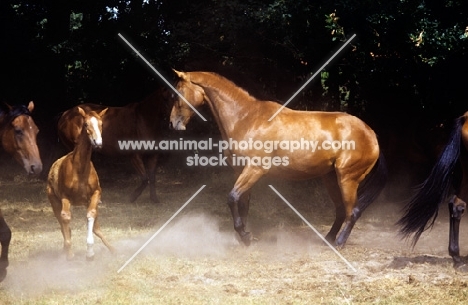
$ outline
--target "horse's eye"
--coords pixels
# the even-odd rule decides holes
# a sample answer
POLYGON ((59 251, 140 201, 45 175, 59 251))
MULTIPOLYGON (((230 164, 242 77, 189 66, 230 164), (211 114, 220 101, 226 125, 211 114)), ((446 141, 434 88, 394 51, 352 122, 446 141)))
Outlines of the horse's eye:
POLYGON ((15 129, 14 131, 16 136, 23 136, 24 134, 23 130, 21 129, 15 129))

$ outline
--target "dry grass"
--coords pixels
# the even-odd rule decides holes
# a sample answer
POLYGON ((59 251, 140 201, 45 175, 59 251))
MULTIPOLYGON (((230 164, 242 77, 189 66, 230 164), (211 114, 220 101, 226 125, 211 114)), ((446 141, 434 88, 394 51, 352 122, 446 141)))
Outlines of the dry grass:
MULTIPOLYGON (((359 221, 346 247, 339 252, 359 271, 355 273, 315 236, 266 185, 273 184, 321 232, 326 233, 333 219, 328 200, 319 182, 286 183, 272 180, 262 181, 253 189, 250 223, 250 228, 260 240, 248 248, 239 245, 233 232, 230 215, 225 200, 233 181, 230 170, 217 168, 196 170, 175 168, 166 163, 159 171, 157 186, 162 203, 158 205, 147 203, 149 194, 145 192, 135 205, 126 203, 127 196, 137 182, 131 175, 98 168, 103 186, 103 203, 100 207, 100 219, 103 232, 118 250, 117 254, 111 255, 100 241, 96 240, 96 259, 90 263, 85 260, 85 211, 79 208, 73 210, 72 231, 75 259, 67 262, 61 250, 62 237, 44 193, 44 182, 40 180, 24 181, 20 172, 13 168, 0 175, 0 201, 6 218, 14 233, 11 248, 9 273, 7 278, 0 286, 0 304, 270 304, 464 304, 468 298, 468 275, 454 271, 446 251, 447 239, 446 216, 443 211, 434 229, 424 235, 414 251, 396 236, 396 228, 392 225, 399 215, 396 206, 380 202, 370 208, 359 221), (116 272, 154 232, 202 185, 207 184, 206 188, 120 273, 116 272)), ((461 245, 468 245, 464 236, 461 245)))

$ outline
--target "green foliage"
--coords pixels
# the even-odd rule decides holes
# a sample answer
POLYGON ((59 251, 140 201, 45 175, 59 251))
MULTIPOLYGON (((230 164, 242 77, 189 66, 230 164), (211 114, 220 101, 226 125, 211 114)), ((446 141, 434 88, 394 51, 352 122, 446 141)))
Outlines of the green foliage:
MULTIPOLYGON (((467 98, 455 76, 457 71, 466 68, 468 28, 465 14, 468 10, 468 3, 462 0, 425 1, 421 0, 378 1, 366 0, 309 1, 305 0, 234 0, 166 1, 162 0, 134 1, 106 0, 67 1, 60 6, 53 1, 10 0, 2 2, 0 11, 11 31, 4 42, 10 49, 3 58, 28 57, 39 66, 54 63, 54 75, 60 75, 62 88, 71 100, 90 98, 125 99, 158 80, 118 39, 117 34, 122 33, 159 69, 171 75, 170 68, 212 70, 224 73, 255 94, 264 95, 272 99, 285 100, 310 77, 323 62, 352 35, 356 34, 354 41, 327 66, 318 79, 302 92, 290 106, 305 109, 342 110, 363 114, 376 107, 384 95, 387 100, 403 98, 407 106, 414 109, 431 109, 436 113, 446 104, 454 105, 467 98), (42 63, 33 56, 48 58, 48 62, 42 63), (20 45, 16 37, 22 37, 20 45)), ((28 85, 34 86, 39 73, 31 74, 28 85)), ((391 103, 383 103, 387 107, 392 107, 391 103)))

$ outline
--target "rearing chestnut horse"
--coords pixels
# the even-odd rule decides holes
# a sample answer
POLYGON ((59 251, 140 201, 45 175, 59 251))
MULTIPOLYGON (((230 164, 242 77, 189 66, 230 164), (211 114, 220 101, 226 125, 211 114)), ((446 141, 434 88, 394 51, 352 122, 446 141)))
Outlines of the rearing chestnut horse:
MULTIPOLYGON (((97 151, 102 154, 109 156, 130 155, 131 163, 138 173, 141 179, 141 184, 133 192, 130 197, 130 201, 133 202, 139 197, 144 189, 149 185, 150 191, 150 199, 154 202, 158 202, 155 186, 155 175, 156 167, 159 155, 155 151, 131 150, 126 151, 121 149, 118 142, 120 140, 158 140, 162 135, 161 124, 161 119, 164 112, 165 100, 168 98, 166 90, 157 90, 142 101, 137 103, 132 103, 122 107, 113 107, 87 103, 79 106, 87 112, 91 110, 100 111, 105 108, 109 108, 103 120, 103 146, 97 151)), ((60 140, 68 149, 72 150, 76 142, 81 129, 79 124, 81 120, 76 106, 64 112, 60 118, 58 124, 58 131, 60 140)))
MULTIPOLYGON (((386 169, 384 160, 374 131, 359 119, 346 113, 332 112, 295 111, 287 108, 283 109, 272 121, 267 121, 282 107, 278 103, 258 100, 230 81, 214 73, 204 72, 181 72, 175 71, 180 79, 177 85, 177 89, 193 107, 197 108, 207 103, 219 127, 223 141, 234 142, 247 141, 263 143, 277 143, 306 140, 321 143, 355 141, 354 149, 331 148, 325 145, 313 152, 309 149, 300 149, 292 151, 278 147, 269 153, 264 150, 253 150, 230 147, 224 152, 230 165, 240 156, 252 160, 277 160, 276 164, 269 167, 257 162, 249 162, 243 167, 233 167, 239 176, 227 198, 236 230, 245 244, 249 245, 252 238, 251 233, 245 231, 249 207, 250 188, 264 175, 293 179, 307 179, 321 176, 335 205, 336 217, 332 227, 326 237, 328 241, 335 242, 337 246, 344 246, 353 227, 363 211, 378 196, 386 181, 386 169), (344 222, 344 228, 336 239, 336 237, 344 222)), ((180 97, 173 106, 170 118, 171 126, 178 130, 184 130, 194 112, 180 97)))
MULTIPOLYGON (((42 163, 36 141, 39 130, 31 116, 35 104, 31 101, 28 105, 11 106, 7 105, 5 109, 0 109, 0 138, 4 150, 14 157, 17 162, 23 166, 28 175, 38 175, 42 170, 42 163)), ((1 246, 0 265, 0 282, 5 278, 7 273, 6 268, 9 266, 8 257, 9 244, 11 239, 11 231, 4 219, 0 210, 0 242, 1 246)))
POLYGON ((417 243, 422 233, 433 226, 437 216, 439 207, 449 197, 452 187, 455 187, 455 195, 450 196, 448 203, 450 218, 449 242, 448 251, 453 260, 455 268, 466 268, 465 264, 460 256, 459 243, 459 227, 461 218, 464 213, 468 199, 468 111, 464 115, 456 119, 449 139, 437 162, 434 166, 429 176, 423 183, 411 199, 406 206, 405 215, 397 222, 401 226, 400 231, 404 237, 408 237, 414 234, 412 242, 413 247, 417 243), (453 172, 457 165, 461 165, 463 177, 460 185, 453 185, 453 172))
POLYGON ((97 235, 112 253, 114 251, 101 232, 98 220, 98 214, 97 207, 101 200, 101 189, 98 176, 91 160, 91 156, 93 148, 102 146, 102 122, 101 117, 105 114, 107 109, 105 109, 98 113, 91 111, 86 113, 82 108, 78 107, 78 112, 82 120, 81 124, 82 128, 73 151, 54 162, 49 172, 46 191, 54 213, 60 225, 64 240, 64 249, 66 253, 67 259, 72 259, 74 255, 71 249, 71 230, 69 225, 71 218, 70 206, 83 206, 87 207, 87 219, 88 223, 87 240, 87 260, 93 259, 94 255, 93 247, 94 241, 93 233, 97 235))

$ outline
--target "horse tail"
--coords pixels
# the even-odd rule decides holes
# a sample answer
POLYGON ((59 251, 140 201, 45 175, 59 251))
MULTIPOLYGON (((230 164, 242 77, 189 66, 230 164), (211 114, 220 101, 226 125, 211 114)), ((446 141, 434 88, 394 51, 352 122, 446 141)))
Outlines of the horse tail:
POLYGON ((364 211, 379 195, 387 182, 388 174, 386 163, 383 153, 380 151, 379 157, 376 162, 370 173, 366 177, 363 182, 359 186, 357 191, 358 201, 358 207, 360 211, 364 211))
POLYGON ((419 186, 417 191, 406 205, 405 210, 405 214, 397 223, 400 227, 400 234, 407 238, 414 233, 412 245, 414 247, 422 233, 433 226, 438 214, 440 204, 448 197, 450 189, 452 185, 453 171, 457 163, 460 154, 461 136, 462 127, 465 121, 465 117, 463 116, 456 119, 449 140, 427 179, 419 186))

